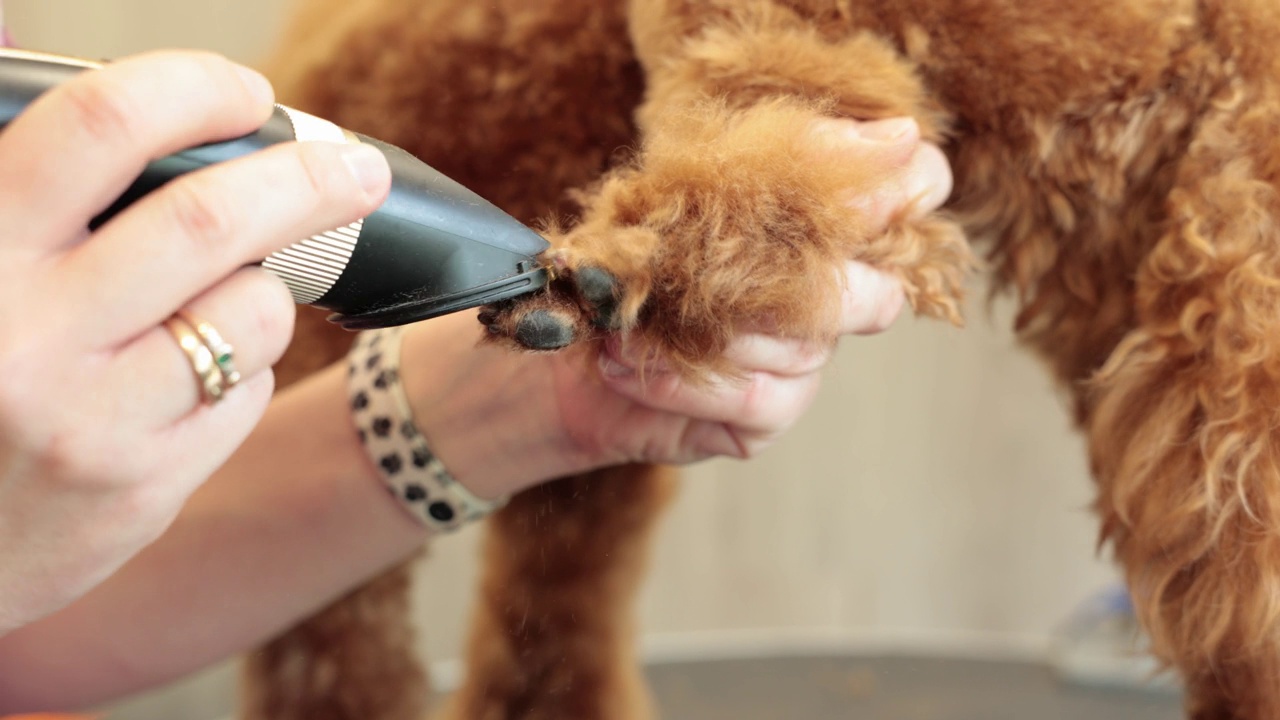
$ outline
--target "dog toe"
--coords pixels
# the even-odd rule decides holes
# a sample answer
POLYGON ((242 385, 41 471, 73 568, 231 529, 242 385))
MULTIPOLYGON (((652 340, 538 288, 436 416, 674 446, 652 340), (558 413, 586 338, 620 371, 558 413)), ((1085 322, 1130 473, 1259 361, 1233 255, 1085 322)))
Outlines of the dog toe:
POLYGON ((514 338, 520 345, 533 350, 555 350, 563 348, 573 343, 575 336, 573 320, 556 311, 545 309, 536 309, 521 317, 515 327, 514 338))
POLYGON ((589 306, 592 324, 598 328, 610 331, 617 330, 620 323, 619 311, 620 301, 619 283, 613 275, 598 267, 585 267, 574 273, 574 281, 583 299, 589 306))

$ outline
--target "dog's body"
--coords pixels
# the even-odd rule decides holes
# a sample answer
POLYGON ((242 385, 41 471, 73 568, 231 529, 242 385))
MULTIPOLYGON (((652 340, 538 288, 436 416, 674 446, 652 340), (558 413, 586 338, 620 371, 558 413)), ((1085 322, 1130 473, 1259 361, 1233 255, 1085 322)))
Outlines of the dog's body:
MULTIPOLYGON (((805 124, 825 114, 863 119, 910 115, 949 151, 958 178, 951 212, 989 252, 996 288, 1018 294, 1018 331, 1075 397, 1077 420, 1089 437, 1103 534, 1122 562, 1157 653, 1184 673, 1195 718, 1280 718, 1280 445, 1277 441, 1280 285, 1280 142, 1280 55, 1272 49, 1280 8, 1268 0, 1028 2, 1024 0, 458 0, 312 0, 275 64, 283 101, 401 146, 528 222, 559 214, 578 218, 554 236, 568 280, 544 296, 494 310, 485 322, 512 337, 537 312, 589 338, 597 325, 625 329, 651 340, 675 367, 694 373, 710 368, 734 330, 767 318, 786 333, 825 338, 836 288, 821 269, 852 257, 899 275, 917 311, 955 319, 969 257, 957 226, 946 218, 896 218, 887 233, 871 234, 839 194, 874 182, 863 169, 803 161, 805 124), (616 279, 617 309, 603 315, 575 295, 572 279, 592 266, 616 279), (581 189, 581 213, 565 201, 581 189)), ((445 712, 456 718, 628 718, 649 714, 629 648, 628 610, 648 534, 671 485, 659 469, 634 465, 561 481, 518 497, 489 524, 485 582, 470 651, 468 680, 445 712)), ((423 712, 415 663, 398 629, 405 626, 402 576, 381 581, 292 632, 252 660, 251 718, 418 718, 423 712)), ((295 346, 280 368, 286 382, 337 358, 349 338, 304 313, 295 346)))

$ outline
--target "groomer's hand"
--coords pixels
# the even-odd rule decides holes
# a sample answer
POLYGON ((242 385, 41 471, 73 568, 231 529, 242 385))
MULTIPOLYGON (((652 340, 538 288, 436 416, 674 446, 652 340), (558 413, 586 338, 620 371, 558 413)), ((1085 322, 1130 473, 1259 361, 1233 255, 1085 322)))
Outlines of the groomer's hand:
POLYGON ((211 54, 170 51, 131 58, 82 75, 42 97, 0 135, 0 634, 62 607, 105 578, 165 529, 186 499, 241 443, 263 413, 273 388, 269 367, 283 351, 292 332, 293 306, 284 285, 261 270, 245 267, 305 236, 354 221, 379 205, 390 186, 389 171, 380 153, 361 146, 289 144, 184 177, 159 190, 91 233, 87 224, 123 192, 148 161, 188 147, 250 133, 270 116, 274 93, 264 77, 211 54), (212 328, 234 349, 230 362, 243 378, 228 389, 233 374, 209 367, 201 335, 168 330, 163 323, 181 310, 212 328), (197 378, 198 369, 222 396, 216 403, 197 378), (178 346, 184 336, 192 355, 178 346))
MULTIPOLYGON (((695 386, 651 368, 642 376, 636 369, 646 350, 619 336, 607 341, 603 353, 584 345, 551 355, 526 355, 491 346, 472 347, 481 329, 469 325, 476 318, 461 314, 417 326, 404 341, 403 381, 425 432, 458 478, 481 496, 494 497, 563 475, 626 462, 687 463, 715 456, 748 457, 764 449, 795 424, 816 397, 823 369, 835 348, 744 331, 728 351, 740 378, 695 386)), ((901 210, 924 214, 938 208, 950 193, 953 176, 940 148, 921 141, 918 127, 909 119, 863 123, 836 120, 817 129, 862 162, 881 166, 884 180, 876 193, 851 199, 884 226, 901 210)), ((863 264, 846 265, 841 334, 870 335, 888 329, 904 307, 904 292, 897 280, 863 264)))

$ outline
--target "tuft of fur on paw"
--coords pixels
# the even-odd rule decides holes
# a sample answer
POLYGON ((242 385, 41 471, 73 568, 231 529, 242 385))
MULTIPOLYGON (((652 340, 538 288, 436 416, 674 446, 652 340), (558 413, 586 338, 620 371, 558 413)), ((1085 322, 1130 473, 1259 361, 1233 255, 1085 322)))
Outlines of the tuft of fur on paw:
POLYGON ((916 314, 947 321, 957 326, 964 326, 962 305, 966 277, 981 267, 959 224, 943 216, 919 218, 900 217, 894 220, 886 232, 871 243, 876 249, 867 253, 876 257, 875 265, 895 275, 902 283, 907 301, 916 314))

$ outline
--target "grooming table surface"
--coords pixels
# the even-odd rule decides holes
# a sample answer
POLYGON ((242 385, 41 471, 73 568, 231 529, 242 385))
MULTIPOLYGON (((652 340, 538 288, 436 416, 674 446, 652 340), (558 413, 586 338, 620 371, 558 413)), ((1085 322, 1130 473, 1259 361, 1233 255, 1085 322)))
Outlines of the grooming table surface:
POLYGON ((1020 663, 904 658, 793 658, 664 664, 649 669, 663 720, 967 720, 1180 720, 1180 700, 1172 691, 1095 689, 1060 683, 1044 666, 1020 663))

